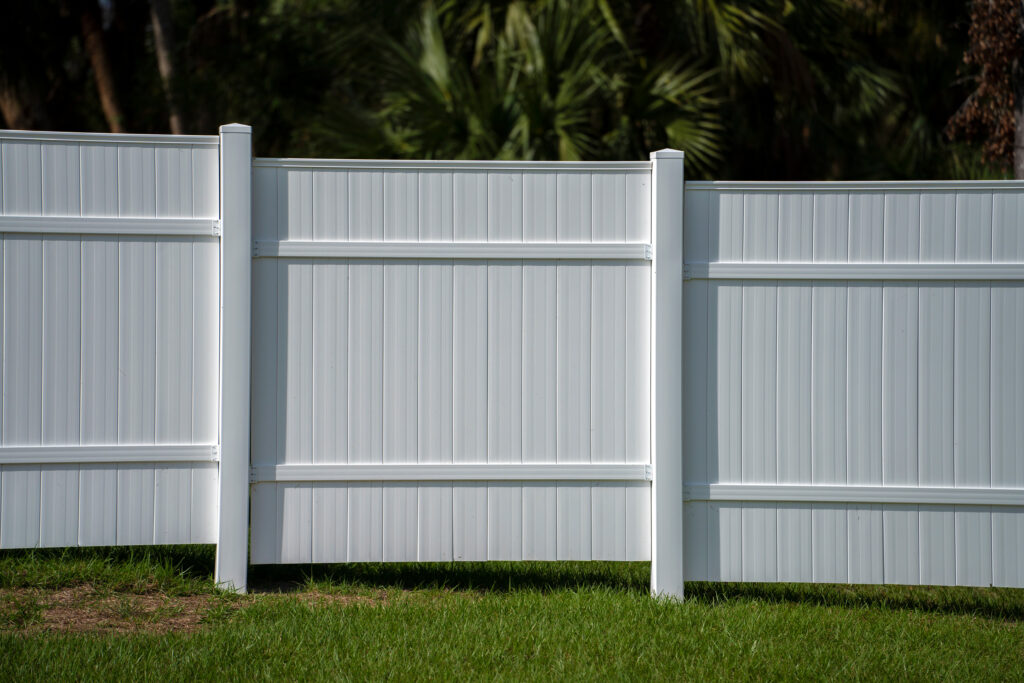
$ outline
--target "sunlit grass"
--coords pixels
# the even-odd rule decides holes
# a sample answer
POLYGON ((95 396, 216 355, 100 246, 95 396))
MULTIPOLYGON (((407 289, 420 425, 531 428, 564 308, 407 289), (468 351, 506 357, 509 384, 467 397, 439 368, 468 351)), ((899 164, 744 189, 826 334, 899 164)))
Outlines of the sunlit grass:
POLYGON ((5 604, 0 627, 0 679, 99 678, 363 679, 480 678, 532 679, 567 678, 872 678, 1011 679, 1024 677, 1024 590, 996 589, 823 586, 784 584, 687 584, 688 598, 682 605, 648 597, 649 565, 640 563, 477 563, 255 567, 251 575, 254 595, 239 597, 213 591, 211 549, 181 546, 173 548, 0 553, 0 588, 44 591, 83 583, 117 596, 156 591, 170 595, 215 594, 197 630, 157 635, 143 632, 115 635, 50 633, 39 629, 39 608, 25 604, 5 604))

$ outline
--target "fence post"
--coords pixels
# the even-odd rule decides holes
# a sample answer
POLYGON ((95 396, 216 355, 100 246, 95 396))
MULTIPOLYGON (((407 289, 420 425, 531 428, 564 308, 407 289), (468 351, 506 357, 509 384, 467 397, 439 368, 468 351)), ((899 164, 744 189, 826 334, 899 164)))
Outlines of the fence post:
POLYGON ((682 599, 684 592, 683 561, 683 460, 682 441, 683 431, 682 386, 683 333, 682 322, 684 155, 681 151, 666 149, 652 152, 652 302, 651 359, 652 461, 655 467, 652 488, 652 550, 651 589, 653 595, 682 599))
POLYGON ((220 315, 221 349, 219 520, 215 580, 218 585, 244 593, 247 587, 250 408, 251 283, 251 126, 239 124, 228 124, 220 127, 220 199, 221 236, 220 283, 221 302, 220 315))

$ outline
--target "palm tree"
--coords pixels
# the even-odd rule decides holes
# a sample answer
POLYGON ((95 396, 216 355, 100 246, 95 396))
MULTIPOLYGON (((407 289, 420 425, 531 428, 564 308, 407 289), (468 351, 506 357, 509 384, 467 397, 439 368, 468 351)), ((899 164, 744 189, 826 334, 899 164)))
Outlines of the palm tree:
POLYGON ((451 3, 424 3, 421 15, 404 37, 383 36, 371 49, 377 65, 364 91, 381 93, 340 116, 325 115, 335 104, 329 100, 312 139, 322 152, 354 156, 389 156, 439 158, 601 159, 645 156, 649 150, 666 144, 687 149, 691 163, 708 165, 719 157, 721 128, 717 122, 714 73, 694 59, 678 58, 651 64, 633 48, 603 1, 573 3, 563 0, 507 3, 478 2, 467 8, 451 3))

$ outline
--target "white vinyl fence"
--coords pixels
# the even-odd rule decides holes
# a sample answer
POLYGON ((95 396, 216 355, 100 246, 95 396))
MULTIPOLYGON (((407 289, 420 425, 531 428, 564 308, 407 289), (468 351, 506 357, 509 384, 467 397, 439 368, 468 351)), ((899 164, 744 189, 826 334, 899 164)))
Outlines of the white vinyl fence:
POLYGON ((1024 586, 1024 183, 684 183, 682 153, 664 149, 646 163, 432 162, 251 159, 249 127, 231 124, 217 137, 127 136, 0 132, 2 268, 2 421, 0 425, 0 547, 217 542, 217 581, 244 591, 247 563, 491 560, 651 560, 653 592, 681 597, 686 579, 1024 586))
MULTIPOLYGON (((221 140, 215 136, 151 136, 47 133, 1 131, 0 136, 0 232, 2 236, 2 419, 0 423, 0 548, 218 542, 220 412, 221 140)), ((237 584, 238 576, 219 576, 237 584)))
POLYGON ((3 133, 0 148, 3 247, 2 422, 0 429, 0 547, 13 547, 215 542, 218 439, 218 138, 189 138, 3 133))
POLYGON ((650 163, 568 164, 290 161, 257 159, 254 176, 255 209, 252 554, 252 562, 650 559, 650 163))
POLYGON ((722 183, 687 183, 685 229, 684 461, 686 478, 685 559, 688 579, 1024 586, 1024 190, 1021 183, 722 183))

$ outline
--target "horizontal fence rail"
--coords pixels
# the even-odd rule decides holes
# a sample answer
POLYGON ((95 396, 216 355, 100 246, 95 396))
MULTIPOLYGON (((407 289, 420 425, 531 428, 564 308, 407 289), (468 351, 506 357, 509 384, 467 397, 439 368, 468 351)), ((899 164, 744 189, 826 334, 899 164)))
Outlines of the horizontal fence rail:
POLYGON ((198 135, 132 134, 92 133, 70 132, 0 130, 0 138, 17 143, 57 143, 65 145, 79 143, 97 145, 133 145, 141 147, 158 146, 188 146, 210 148, 218 148, 220 140, 218 136, 198 135))
POLYGON ((219 448, 217 444, 203 445, 152 445, 66 446, 0 447, 0 465, 30 464, 37 465, 53 464, 154 463, 218 462, 219 458, 219 448))
POLYGON ((585 244, 557 243, 473 242, 366 242, 280 241, 256 240, 253 254, 257 258, 397 259, 541 260, 573 259, 578 260, 651 260, 651 245, 642 243, 597 243, 585 244))
POLYGON ((1012 506, 1024 506, 1024 488, 968 488, 952 487, 862 486, 757 484, 688 484, 685 488, 685 498, 689 501, 721 501, 744 502, 870 504, 937 505, 1012 506))
POLYGON ((48 216, 7 216, 0 216, 0 233, 12 233, 86 235, 213 236, 220 235, 220 223, 217 219, 175 218, 126 218, 122 217, 92 218, 48 216))
POLYGON ((722 193, 752 193, 776 195, 781 192, 804 193, 913 193, 930 192, 934 193, 965 192, 981 193, 996 191, 1020 192, 1024 186, 1024 181, 1016 180, 972 180, 890 181, 686 181, 686 190, 722 193))
POLYGON ((539 464, 398 464, 364 465, 360 464, 332 465, 305 464, 268 466, 252 468, 251 482, 354 481, 604 481, 650 481, 654 478, 652 465, 625 463, 539 464))
POLYGON ((1019 281, 1024 280, 1024 263, 987 263, 983 264, 953 263, 760 263, 747 262, 726 263, 690 263, 684 266, 684 279, 705 280, 851 280, 918 281, 969 281, 990 280, 1019 281))
POLYGON ((651 174, 651 163, 643 161, 628 162, 624 161, 607 162, 577 161, 490 161, 464 160, 363 160, 280 158, 254 158, 252 164, 254 168, 272 168, 322 170, 459 172, 517 172, 540 173, 560 172, 567 173, 632 173, 651 174))

